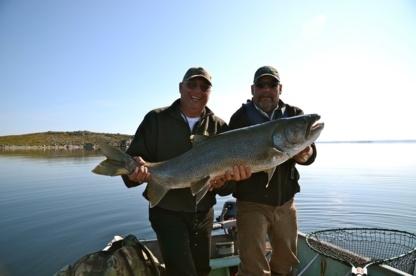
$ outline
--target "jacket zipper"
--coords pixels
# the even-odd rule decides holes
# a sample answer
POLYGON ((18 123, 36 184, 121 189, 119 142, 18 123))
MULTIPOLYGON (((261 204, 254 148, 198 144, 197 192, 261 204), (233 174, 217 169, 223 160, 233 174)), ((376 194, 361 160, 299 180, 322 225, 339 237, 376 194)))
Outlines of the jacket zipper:
POLYGON ((281 188, 282 184, 281 181, 282 183, 281 176, 281 167, 279 166, 277 167, 278 179, 278 205, 276 206, 281 206, 281 198, 282 196, 281 197, 282 192, 281 188))
POLYGON ((293 163, 291 170, 291 179, 294 179, 294 172, 295 166, 293 163))

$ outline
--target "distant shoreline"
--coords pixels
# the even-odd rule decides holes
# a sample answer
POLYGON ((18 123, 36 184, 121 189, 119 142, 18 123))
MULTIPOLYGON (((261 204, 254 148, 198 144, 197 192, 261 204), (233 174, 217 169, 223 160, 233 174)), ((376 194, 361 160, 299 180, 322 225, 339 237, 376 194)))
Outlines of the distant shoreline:
POLYGON ((25 146, 19 145, 20 146, 12 145, 0 145, 0 149, 31 149, 35 150, 40 149, 95 149, 98 147, 96 146, 89 147, 82 145, 74 145, 54 146, 28 146, 30 145, 25 146))
POLYGON ((416 143, 416 140, 363 140, 359 141, 316 141, 315 143, 353 143, 416 143))
MULTIPOLYGON (((42 146, 22 145, 0 145, 0 150, 4 149, 7 150, 33 150, 56 149, 76 149, 95 150, 99 149, 98 145, 92 144, 90 143, 85 145, 46 145, 42 146)), ((316 141, 315 144, 348 144, 353 143, 357 144, 384 143, 416 143, 416 140, 376 140, 372 141, 368 140, 369 141, 316 141)), ((128 147, 129 143, 127 144, 112 143, 113 146, 124 149, 128 147)))
POLYGON ((27 150, 32 149, 36 150, 41 149, 96 149, 98 142, 106 142, 116 147, 123 148, 129 146, 132 140, 133 136, 124 134, 96 133, 84 130, 84 131, 63 132, 47 131, 49 132, 36 133, 21 135, 0 136, 0 149, 10 149, 12 150, 23 149, 27 150))
MULTIPOLYGON (((54 149, 80 149, 91 150, 95 150, 100 149, 98 145, 87 144, 89 145, 67 145, 41 146, 20 145, 0 145, 0 150, 3 149, 17 150, 21 149, 28 150, 33 150, 54 149)), ((112 144, 114 147, 123 149, 129 146, 128 145, 112 144)))

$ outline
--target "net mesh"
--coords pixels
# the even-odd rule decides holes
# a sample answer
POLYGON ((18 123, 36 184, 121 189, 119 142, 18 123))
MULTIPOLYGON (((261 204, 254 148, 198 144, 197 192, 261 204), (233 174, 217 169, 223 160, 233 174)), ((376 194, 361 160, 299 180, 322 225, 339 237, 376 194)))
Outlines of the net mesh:
POLYGON ((306 236, 306 241, 309 247, 319 253, 345 263, 353 265, 356 267, 364 267, 368 265, 386 263, 395 268, 413 275, 415 267, 416 253, 416 235, 403 231, 372 228, 340 228, 336 229, 322 230, 311 233, 306 236))

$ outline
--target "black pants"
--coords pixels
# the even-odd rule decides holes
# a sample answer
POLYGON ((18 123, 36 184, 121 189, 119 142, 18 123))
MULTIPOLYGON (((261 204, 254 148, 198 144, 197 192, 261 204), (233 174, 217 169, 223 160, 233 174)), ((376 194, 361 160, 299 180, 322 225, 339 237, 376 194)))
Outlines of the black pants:
POLYGON ((171 211, 156 206, 149 209, 149 218, 152 227, 156 234, 161 252, 166 268, 167 274, 171 276, 205 276, 209 274, 211 270, 209 263, 210 261, 210 247, 212 230, 214 218, 214 213, 213 208, 206 211, 194 213, 190 213, 171 211))

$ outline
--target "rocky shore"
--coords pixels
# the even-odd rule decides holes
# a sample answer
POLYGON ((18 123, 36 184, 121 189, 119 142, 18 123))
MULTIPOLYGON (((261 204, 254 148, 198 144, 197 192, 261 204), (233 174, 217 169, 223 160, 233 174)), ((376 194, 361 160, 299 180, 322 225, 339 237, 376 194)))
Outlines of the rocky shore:
POLYGON ((97 133, 86 131, 62 132, 56 132, 48 131, 50 132, 37 133, 20 135, 0 136, 0 149, 56 149, 97 149, 98 147, 97 142, 99 141, 108 143, 116 147, 122 148, 126 148, 130 145, 133 135, 101 133, 97 133))
MULTIPOLYGON (((20 146, 14 145, 0 145, 0 148, 7 149, 69 149, 67 148, 76 149, 82 149, 87 148, 87 147, 80 145, 67 145, 49 146, 43 145, 45 146, 31 146, 25 145, 27 146, 18 145, 20 146)), ((92 148, 94 148, 93 146, 92 148)))

